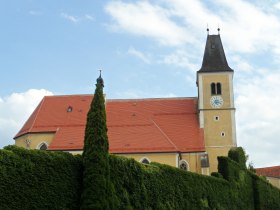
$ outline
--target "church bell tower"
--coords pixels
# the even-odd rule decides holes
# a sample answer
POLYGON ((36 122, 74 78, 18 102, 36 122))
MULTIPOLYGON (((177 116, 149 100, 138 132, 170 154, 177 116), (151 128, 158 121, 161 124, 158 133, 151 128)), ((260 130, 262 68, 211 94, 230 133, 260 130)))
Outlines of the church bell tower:
POLYGON ((233 89, 233 76, 234 72, 228 65, 221 40, 220 35, 209 35, 208 33, 204 54, 202 65, 201 69, 197 73, 198 97, 198 106, 200 127, 204 129, 204 138, 206 151, 208 155, 210 165, 209 166, 210 173, 217 170, 218 163, 217 158, 219 156, 227 156, 228 152, 232 147, 236 147, 236 136, 235 115, 235 111, 233 89))

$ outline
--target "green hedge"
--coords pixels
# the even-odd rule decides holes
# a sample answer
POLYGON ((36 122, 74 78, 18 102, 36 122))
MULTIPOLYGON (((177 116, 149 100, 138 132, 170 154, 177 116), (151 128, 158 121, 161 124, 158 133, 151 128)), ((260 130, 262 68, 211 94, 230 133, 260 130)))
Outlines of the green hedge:
POLYGON ((280 190, 276 188, 251 172, 245 169, 243 165, 238 163, 227 157, 219 157, 219 173, 213 173, 213 176, 206 176, 184 171, 170 166, 154 163, 147 165, 138 163, 134 160, 110 155, 110 168, 111 180, 113 184, 117 198, 113 209, 125 209, 129 210, 136 209, 141 209, 145 210, 152 209, 209 209, 244 209, 248 210, 253 209, 280 209, 280 190))
MULTIPOLYGON (((134 160, 114 156, 110 156, 111 179, 115 187, 118 198, 118 204, 115 209, 172 209, 190 209, 194 210, 209 209, 253 209, 253 202, 248 202, 248 199, 240 199, 244 193, 243 187, 248 187, 235 185, 223 179, 209 176, 206 176, 184 171, 170 166, 154 163, 148 165, 140 164, 134 160)), ((249 198, 253 199, 253 194, 251 194, 249 198)))
POLYGON ((80 203, 81 184, 82 176, 82 164, 80 156, 74 156, 70 154, 61 152, 52 152, 33 150, 28 150, 13 146, 9 146, 0 151, 0 209, 2 210, 49 209, 79 209, 80 203))
POLYGON ((230 149, 228 153, 228 157, 233 160, 239 164, 239 167, 243 167, 241 168, 246 169, 246 165, 247 157, 246 157, 244 149, 241 147, 238 147, 230 149))
POLYGON ((231 159, 227 157, 218 157, 218 169, 219 173, 223 176, 223 178, 229 181, 235 194, 238 194, 238 199, 243 202, 241 203, 240 204, 240 208, 243 209, 254 209, 255 203, 254 198, 253 179, 250 172, 248 170, 244 169, 243 165, 241 165, 231 159))
MULTIPOLYGON (((115 210, 121 209, 122 210, 177 210, 186 209, 199 210, 208 209, 225 210, 229 209, 236 210, 244 209, 248 210, 253 209, 280 209, 280 190, 274 187, 263 179, 245 169, 236 162, 226 157, 219 157, 219 172, 212 175, 214 176, 206 176, 184 171, 170 166, 154 163, 147 165, 141 164, 134 160, 112 155, 110 155, 109 160, 110 167, 111 193, 110 197, 101 198, 111 202, 110 209, 115 210)), ((0 151, 0 209, 6 210, 13 209, 80 209, 80 201, 82 181, 82 161, 80 156, 74 156, 68 153, 56 152, 50 152, 34 150, 27 150, 13 146, 9 146, 0 151)))
POLYGON ((252 173, 253 182, 254 192, 254 196, 257 210, 268 209, 268 210, 273 209, 280 209, 280 190, 274 187, 264 179, 263 179, 256 175, 252 173))

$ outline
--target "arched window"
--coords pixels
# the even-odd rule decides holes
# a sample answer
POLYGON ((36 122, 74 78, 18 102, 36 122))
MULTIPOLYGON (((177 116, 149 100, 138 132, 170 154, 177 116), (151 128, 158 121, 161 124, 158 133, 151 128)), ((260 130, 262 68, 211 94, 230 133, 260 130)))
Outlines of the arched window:
POLYGON ((140 162, 144 164, 149 164, 151 161, 147 158, 145 157, 141 159, 140 162))
POLYGON ((222 88, 221 90, 222 86, 221 88, 221 83, 217 83, 217 95, 221 95, 222 93, 222 88))
POLYGON ((216 94, 216 84, 215 83, 211 83, 211 94, 214 95, 216 94))
POLYGON ((179 168, 183 170, 189 171, 189 166, 188 162, 184 160, 180 160, 179 164, 179 168))
POLYGON ((214 95, 221 95, 222 93, 222 88, 221 83, 211 83, 211 94, 214 95))
POLYGON ((44 143, 39 144, 39 146, 37 148, 40 150, 47 150, 48 146, 47 144, 43 142, 44 143))

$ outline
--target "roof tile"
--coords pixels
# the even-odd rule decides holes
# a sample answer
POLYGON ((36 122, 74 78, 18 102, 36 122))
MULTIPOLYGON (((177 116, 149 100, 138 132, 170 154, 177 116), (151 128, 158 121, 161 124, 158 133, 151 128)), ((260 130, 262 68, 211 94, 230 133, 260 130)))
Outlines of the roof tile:
POLYGON ((258 175, 272 177, 276 177, 280 178, 280 166, 274 166, 272 167, 260 168, 256 168, 256 172, 258 175))
MULTIPOLYGON (((203 130, 199 128, 196 106, 197 102, 197 98, 170 98, 166 99, 143 99, 115 100, 111 99, 106 101, 106 109, 110 153, 129 153, 152 152, 184 152, 205 151, 203 136, 203 130)), ((55 136, 48 150, 83 150, 84 132, 87 114, 93 95, 72 95, 70 96, 46 96, 38 106, 19 132, 15 138, 27 133, 56 132, 55 136), (68 106, 72 106, 72 112, 67 112, 68 106)))

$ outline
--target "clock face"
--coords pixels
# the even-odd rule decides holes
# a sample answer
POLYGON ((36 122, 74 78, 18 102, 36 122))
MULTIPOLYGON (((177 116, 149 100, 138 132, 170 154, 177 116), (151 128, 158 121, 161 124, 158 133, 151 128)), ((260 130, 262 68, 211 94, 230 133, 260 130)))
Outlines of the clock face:
POLYGON ((223 100, 221 96, 212 96, 210 100, 210 103, 213 108, 218 108, 222 107, 223 103, 223 100))

